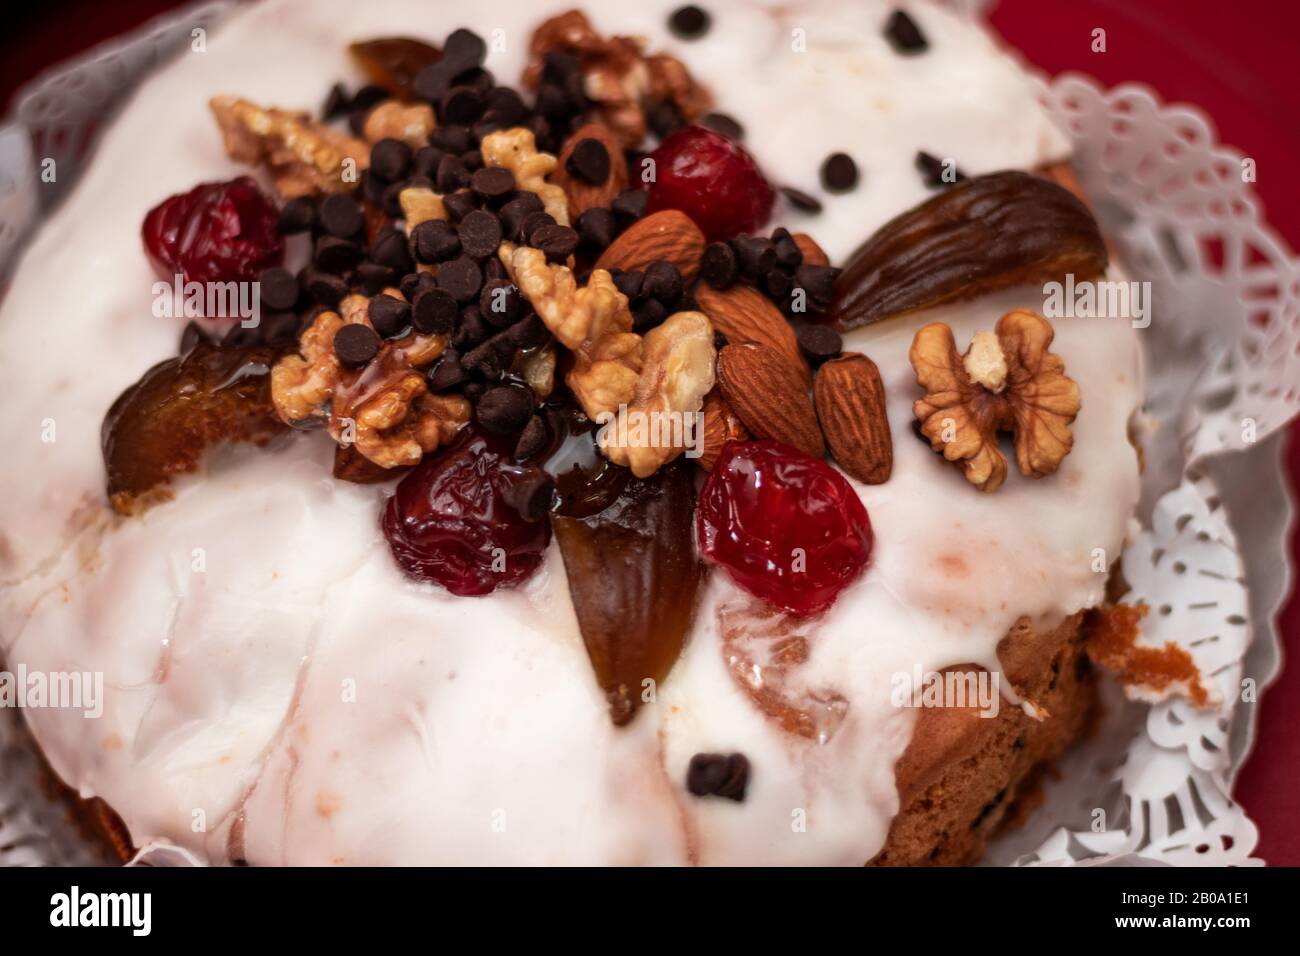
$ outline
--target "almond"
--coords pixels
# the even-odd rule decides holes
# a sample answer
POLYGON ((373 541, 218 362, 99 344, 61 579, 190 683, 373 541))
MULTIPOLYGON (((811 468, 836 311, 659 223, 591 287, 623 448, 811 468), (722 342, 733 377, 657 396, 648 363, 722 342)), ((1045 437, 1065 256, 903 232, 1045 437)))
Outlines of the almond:
POLYGON ((784 356, 766 345, 750 342, 725 346, 718 356, 718 375, 723 397, 749 431, 758 437, 776 440, 817 457, 824 455, 824 440, 805 386, 798 372, 784 356))
POLYGON ((664 210, 645 217, 634 223, 608 247, 595 264, 595 268, 610 270, 617 269, 628 271, 640 270, 657 261, 666 260, 677 266, 688 286, 696 277, 705 245, 703 233, 688 216, 678 210, 664 210))
POLYGON ((570 220, 575 222, 582 213, 593 207, 607 207, 617 195, 627 189, 628 175, 625 155, 611 131, 599 123, 590 123, 581 127, 570 136, 560 152, 552 180, 564 190, 568 203, 570 220), (578 144, 587 139, 594 139, 604 146, 610 158, 610 174, 604 183, 594 185, 570 174, 567 168, 568 161, 578 144))
POLYGON ((803 233, 795 233, 791 237, 801 252, 803 264, 826 267, 830 265, 829 257, 812 237, 803 233))
POLYGON ((706 471, 711 471, 726 441, 733 439, 742 440, 749 438, 749 433, 722 396, 719 388, 715 387, 705 398, 703 406, 704 422, 702 438, 702 452, 696 463, 706 471))
POLYGON ((889 479, 892 469, 892 439, 886 411, 884 388, 878 368, 872 360, 858 353, 847 353, 820 366, 814 386, 815 409, 827 444, 836 461, 848 475, 866 484, 882 484, 889 479))
POLYGON ((799 348, 795 332, 775 304, 760 292, 752 287, 737 284, 721 291, 702 281, 696 289, 696 300, 701 309, 711 320, 715 329, 723 334, 730 344, 754 342, 770 347, 786 358, 799 374, 806 388, 812 384, 811 372, 799 348))

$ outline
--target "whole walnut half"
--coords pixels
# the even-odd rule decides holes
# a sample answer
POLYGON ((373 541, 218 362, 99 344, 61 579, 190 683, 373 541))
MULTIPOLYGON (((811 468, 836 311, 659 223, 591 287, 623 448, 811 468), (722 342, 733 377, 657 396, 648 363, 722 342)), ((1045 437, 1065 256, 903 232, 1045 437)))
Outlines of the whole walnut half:
POLYGON ((912 406, 922 433, 947 460, 959 464, 969 482, 983 492, 994 492, 1004 483, 1009 466, 997 443, 999 432, 1012 432, 1018 469, 1027 477, 1038 478, 1053 474, 1072 447, 1071 425, 1081 406, 1078 384, 1066 375, 1062 358, 1048 351, 1055 334, 1048 320, 1027 309, 1005 313, 992 332, 977 332, 965 354, 958 353, 951 328, 941 323, 931 323, 917 332, 909 353, 918 383, 927 393, 912 406))

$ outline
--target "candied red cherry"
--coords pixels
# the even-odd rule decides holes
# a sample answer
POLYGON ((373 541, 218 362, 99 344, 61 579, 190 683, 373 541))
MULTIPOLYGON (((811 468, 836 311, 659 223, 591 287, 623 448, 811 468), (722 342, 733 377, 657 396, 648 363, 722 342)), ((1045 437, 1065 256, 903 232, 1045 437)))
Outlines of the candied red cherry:
POLYGON ((651 155, 655 163, 655 180, 649 187, 648 212, 677 208, 691 217, 711 241, 718 241, 758 230, 769 218, 776 194, 751 155, 741 147, 715 131, 699 126, 689 126, 669 136, 651 155))
POLYGON ((513 440, 470 427, 449 447, 426 458, 400 481, 384 512, 382 526, 395 559, 406 574, 418 580, 435 582, 458 596, 484 595, 499 587, 515 585, 529 577, 540 564, 550 538, 550 525, 545 516, 529 522, 517 509, 522 496, 535 501, 538 480, 546 480, 538 468, 513 464, 513 440))
POLYGON ((178 273, 188 282, 252 281, 262 269, 281 263, 284 250, 283 238, 276 228, 278 213, 274 204, 250 177, 245 176, 226 182, 200 184, 189 192, 172 196, 151 210, 144 219, 142 234, 147 255, 160 276, 168 280, 178 273))
POLYGON ((874 537, 866 510, 846 479, 825 462, 776 441, 727 442, 702 489, 697 514, 697 535, 703 556, 726 567, 737 582, 749 592, 796 615, 809 615, 828 609, 842 589, 858 577, 869 562, 874 537))

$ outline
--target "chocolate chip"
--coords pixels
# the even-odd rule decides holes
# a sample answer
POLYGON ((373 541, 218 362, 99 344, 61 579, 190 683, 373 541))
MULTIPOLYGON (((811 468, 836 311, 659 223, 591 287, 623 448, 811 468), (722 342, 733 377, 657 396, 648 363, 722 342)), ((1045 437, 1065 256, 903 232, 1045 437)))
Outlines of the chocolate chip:
POLYGON ((801 351, 812 365, 817 365, 840 354, 843 347, 842 337, 831 325, 799 322, 794 325, 796 338, 801 351))
POLYGON ((332 308, 336 307, 348 290, 347 284, 339 277, 314 269, 310 269, 305 271, 301 278, 303 286, 310 297, 319 304, 332 308))
MULTIPOLYGON (((503 499, 526 521, 538 521, 545 517, 551 507, 556 490, 555 481, 545 472, 538 468, 530 468, 525 474, 508 483, 503 492, 503 499)), ((484 401, 497 390, 488 390, 483 397, 484 401)), ((479 408, 482 408, 483 400, 480 400, 479 408)))
POLYGON ((436 288, 436 282, 432 274, 422 271, 420 272, 413 272, 403 277, 399 283, 399 287, 404 297, 409 301, 414 302, 419 293, 425 291, 436 288))
POLYGON ((391 184, 385 188, 380 204, 381 210, 388 216, 394 219, 399 219, 405 217, 400 198, 402 191, 410 185, 409 181, 404 181, 391 184))
POLYGON ((630 223, 643 217, 646 213, 648 198, 648 194, 645 190, 633 189, 619 194, 611 203, 610 207, 623 229, 630 223))
POLYGON ((467 189, 463 189, 443 196, 444 207, 452 221, 459 221, 478 207, 478 198, 475 193, 467 189))
POLYGON ((358 244, 329 235, 320 237, 315 246, 314 261, 317 267, 326 272, 339 275, 353 269, 362 260, 362 251, 358 244))
POLYGON ((917 24, 907 13, 900 9, 895 9, 885 24, 884 35, 896 52, 905 55, 917 54, 928 49, 928 42, 917 24))
POLYGON ((633 271, 613 270, 611 274, 614 284, 630 301, 639 297, 644 280, 644 271, 633 271))
POLYGON ((442 100, 441 119, 446 123, 471 126, 482 114, 484 107, 483 98, 475 88, 467 86, 460 86, 451 90, 442 100))
POLYGON ((799 287, 803 288, 814 305, 823 308, 829 304, 833 296, 833 286, 841 270, 834 267, 804 264, 796 269, 796 282, 799 287))
POLYGON ((521 96, 513 89, 509 87, 496 87, 488 92, 485 97, 485 103, 486 113, 493 114, 493 119, 505 126, 515 125, 527 116, 527 108, 521 96))
POLYGON ((478 423, 490 431, 507 434, 519 432, 524 426, 532 415, 534 403, 531 391, 523 387, 508 385, 489 388, 481 397, 476 408, 476 416, 478 423))
POLYGON ((368 84, 361 87, 352 98, 352 106, 354 110, 363 110, 367 111, 382 102, 391 99, 391 95, 387 89, 376 84, 368 84))
POLYGON ((529 244, 543 251, 550 262, 562 263, 576 251, 579 239, 577 232, 570 227, 556 224, 546 224, 533 229, 529 232, 529 244))
POLYGON ((351 323, 343 326, 336 332, 333 341, 334 352, 340 363, 349 368, 360 368, 365 366, 378 354, 381 344, 379 337, 373 329, 358 323, 351 323))
POLYGON ((744 800, 750 771, 750 762, 741 752, 728 755, 713 753, 697 753, 691 759, 687 772, 686 785, 689 792, 696 796, 720 796, 740 802, 744 800))
POLYGON ((343 85, 336 82, 331 88, 321 110, 322 119, 328 122, 335 120, 346 114, 352 106, 352 101, 343 85))
POLYGON ((301 320, 296 313, 288 311, 272 312, 262 317, 260 328, 262 342, 273 344, 287 344, 297 339, 301 326, 301 320))
POLYGON ((460 385, 468 377, 461 366, 459 353, 455 349, 449 348, 442 353, 435 365, 427 372, 426 379, 429 389, 434 392, 442 392, 460 385))
POLYGON ((668 309, 660 302, 654 299, 645 299, 632 307, 633 329, 640 333, 648 330, 662 323, 668 314, 668 309))
POLYGON ((544 421, 539 415, 533 415, 524 427, 515 448, 514 457, 517 461, 522 461, 532 457, 544 450, 549 441, 548 432, 544 421))
POLYGON ((527 215, 521 224, 520 231, 523 238, 528 244, 532 244, 532 236, 535 231, 547 226, 556 225, 554 217, 544 211, 537 211, 527 215))
POLYGON ((436 178, 437 169, 442 158, 446 155, 445 151, 433 146, 423 146, 412 155, 411 170, 413 174, 423 176, 432 180, 436 178))
POLYGON ((744 138, 744 130, 740 123, 728 114, 717 112, 710 112, 699 119, 700 124, 733 141, 738 141, 744 138))
POLYGON ((372 297, 368 305, 368 317, 375 331, 384 338, 395 338, 407 331, 411 327, 412 313, 411 304, 387 294, 380 294, 372 297))
POLYGON ((483 168, 484 164, 481 150, 477 149, 471 149, 459 155, 462 162, 469 171, 473 172, 483 168))
POLYGON ((441 265, 435 278, 439 288, 448 292, 459 303, 464 304, 475 300, 479 293, 482 281, 482 274, 479 266, 474 260, 466 256, 460 256, 441 265))
POLYGON ((221 340, 221 345, 237 348, 244 348, 256 346, 262 343, 260 326, 244 326, 242 322, 236 322, 227 331, 221 340))
POLYGON ((473 148, 474 144, 470 129, 463 126, 453 125, 444 125, 436 128, 429 134, 429 143, 447 153, 459 155, 473 148))
POLYGON ((487 323, 497 328, 504 328, 510 326, 523 317, 528 308, 528 304, 516 286, 507 279, 495 279, 485 283, 480 293, 478 302, 480 313, 487 323))
POLYGON ((337 238, 351 239, 361 231, 364 225, 364 217, 361 205, 358 201, 350 196, 341 194, 333 194, 326 197, 321 201, 318 212, 319 224, 329 233, 337 238))
POLYGON ((470 182, 471 188, 486 200, 491 201, 504 198, 515 189, 515 179, 510 170, 499 167, 487 167, 474 172, 470 182))
POLYGON ((281 210, 277 222, 277 229, 281 234, 288 235, 297 234, 308 231, 313 228, 316 222, 316 208, 314 200, 310 197, 303 196, 289 200, 281 210))
POLYGON ((535 313, 531 313, 500 334, 507 337, 516 349, 535 349, 547 344, 551 339, 550 331, 535 313))
POLYGON ((425 334, 444 335, 449 334, 454 328, 459 311, 456 300, 445 290, 437 288, 429 288, 417 292, 413 297, 412 320, 417 330, 425 334))
POLYGON ((466 215, 460 222, 456 230, 463 253, 476 259, 483 259, 495 254, 500 246, 502 238, 501 224, 496 216, 484 210, 474 210, 466 215))
POLYGON ((683 279, 677 265, 662 259, 647 266, 641 290, 641 295, 656 300, 669 309, 675 306, 681 298, 684 290, 683 279))
POLYGON ((390 224, 380 229, 370 247, 370 257, 373 262, 393 269, 402 275, 410 271, 413 265, 406 236, 398 229, 390 224))
POLYGON ((395 284, 399 272, 390 267, 372 262, 362 262, 357 268, 354 274, 355 281, 365 295, 376 295, 395 284))
POLYGON ((707 246, 701 259, 700 272, 701 278, 714 288, 720 290, 728 288, 735 280, 737 275, 737 264, 735 251, 726 242, 715 242, 707 246))
POLYGON ((856 187, 859 177, 857 166, 853 159, 845 153, 837 152, 827 157, 822 164, 820 171, 821 181, 824 188, 833 193, 840 193, 849 191, 856 187))
POLYGON ((273 267, 263 270, 258 277, 259 303, 272 311, 284 311, 292 309, 298 301, 300 290, 296 276, 287 270, 279 267, 273 267))
POLYGON ((609 209, 597 206, 588 209, 579 216, 575 224, 581 246, 596 253, 601 252, 611 244, 615 235, 615 224, 613 215, 609 209))
POLYGON ((180 355, 185 355, 201 342, 210 342, 211 338, 203 328, 195 321, 191 320, 186 325, 181 336, 178 350, 180 355))
POLYGON ((359 138, 364 137, 364 128, 372 108, 369 107, 365 108, 354 108, 350 113, 348 119, 348 126, 353 135, 359 138))
POLYGON ((752 280, 757 280, 774 267, 776 260, 775 250, 771 240, 759 237, 740 236, 730 241, 731 247, 735 253, 738 271, 743 276, 752 280))
POLYGON ((508 273, 503 263, 497 257, 493 257, 486 260, 483 264, 483 274, 485 282, 495 280, 499 280, 508 278, 508 273))
POLYGON ((382 138, 372 146, 370 157, 370 170, 382 179, 392 182, 402 179, 410 171, 413 155, 411 148, 403 141, 393 138, 382 138))
POLYGON ((608 150, 600 140, 593 138, 584 138, 576 144, 566 161, 565 168, 570 175, 586 183, 593 185, 603 185, 609 178, 611 170, 611 160, 608 150))
POLYGON ((793 187, 785 186, 780 187, 780 191, 793 206, 800 211, 815 214, 823 211, 822 203, 811 195, 793 187))
POLYGON ((513 241, 523 240, 522 225, 529 214, 543 211, 544 207, 539 197, 530 192, 518 194, 503 205, 499 213, 502 223, 504 234, 513 241))
POLYGON ((459 28, 452 32, 444 42, 442 62, 462 70, 481 65, 486 54, 486 45, 483 39, 469 29, 459 28))
POLYGON ((779 268, 774 268, 764 275, 762 279, 763 288, 771 298, 778 301, 790 294, 794 285, 794 277, 788 272, 779 268))
POLYGON ((484 321, 476 306, 467 306, 461 310, 458 323, 453 336, 453 345, 460 350, 472 349, 491 335, 491 329, 484 321))
POLYGON ((469 184, 471 175, 457 155, 446 154, 440 162, 435 177, 437 191, 444 194, 453 192, 469 184))
POLYGON ((444 262, 460 254, 460 239, 455 228, 445 220, 431 219, 420 223, 412 230, 410 238, 410 249, 416 260, 428 264, 444 262))
POLYGON ((783 228, 778 228, 773 231, 771 238, 776 256, 776 263, 778 267, 789 271, 796 269, 803 261, 802 253, 789 232, 783 228))
POLYGON ((695 5, 685 5, 673 11, 669 17, 668 24, 670 31, 676 36, 682 39, 691 40, 697 39, 706 34, 711 24, 711 17, 705 10, 695 5))
POLYGON ((962 181, 966 178, 965 174, 949 160, 944 160, 924 151, 918 151, 915 158, 915 166, 921 174, 926 185, 932 188, 939 188, 949 186, 962 181))
POLYGON ((680 111, 675 104, 667 100, 661 100, 650 105, 645 112, 646 120, 649 127, 658 138, 664 139, 684 126, 685 122, 680 111))
POLYGON ((571 102, 569 97, 559 85, 552 83, 546 83, 539 87, 535 102, 535 108, 542 116, 554 118, 562 118, 568 115, 571 110, 571 102))

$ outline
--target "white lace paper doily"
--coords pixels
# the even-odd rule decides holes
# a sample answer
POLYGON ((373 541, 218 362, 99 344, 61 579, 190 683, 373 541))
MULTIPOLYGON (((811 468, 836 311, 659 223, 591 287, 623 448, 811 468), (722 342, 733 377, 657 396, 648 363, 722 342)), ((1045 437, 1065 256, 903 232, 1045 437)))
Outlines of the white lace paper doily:
MULTIPOLYGON (((1243 156, 1217 144, 1210 122, 1192 107, 1163 105, 1144 87, 1128 84, 1106 91, 1079 75, 1040 80, 1043 103, 1074 140, 1076 172, 1131 274, 1152 282, 1154 317, 1145 334, 1149 367, 1148 414, 1160 426, 1145 438, 1144 528, 1122 556, 1132 598, 1150 606, 1143 633, 1154 643, 1173 642, 1190 652, 1217 704, 1198 710, 1179 697, 1149 705, 1130 702, 1108 685, 1104 726, 1090 741, 1072 751, 1025 830, 1004 836, 991 848, 988 862, 1034 864, 1165 863, 1219 865, 1252 864, 1258 831, 1230 796, 1232 778, 1250 748, 1257 695, 1275 675, 1279 652, 1272 619, 1291 584, 1285 538, 1292 510, 1279 465, 1280 431, 1300 403, 1300 265, 1267 226, 1243 174, 1243 156)), ((0 130, 0 268, 6 264, 37 213, 31 201, 31 140, 60 163, 60 182, 68 185, 104 115, 150 69, 189 40, 191 29, 215 22, 232 4, 218 1, 169 16, 38 82, 19 100, 17 125, 0 130)), ((0 719, 0 865, 91 863, 99 858, 43 790, 29 740, 10 713, 0 719)), ((949 6, 977 10, 980 0, 949 1, 949 6)), ((158 863, 186 863, 184 854, 158 863)))

